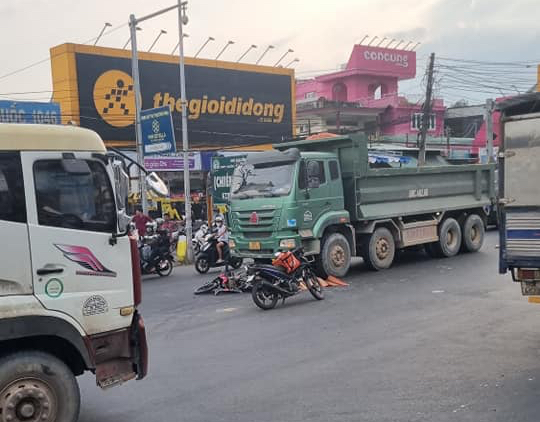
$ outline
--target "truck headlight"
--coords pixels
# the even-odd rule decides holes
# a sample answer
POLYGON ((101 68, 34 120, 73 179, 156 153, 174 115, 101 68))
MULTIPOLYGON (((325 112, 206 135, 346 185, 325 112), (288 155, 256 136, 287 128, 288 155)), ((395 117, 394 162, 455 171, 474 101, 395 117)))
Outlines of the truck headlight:
POLYGON ((295 239, 282 239, 279 244, 280 248, 294 249, 296 247, 296 243, 295 239))
POLYGON ((229 247, 230 249, 234 249, 236 246, 236 244, 234 240, 230 239, 229 242, 229 247))

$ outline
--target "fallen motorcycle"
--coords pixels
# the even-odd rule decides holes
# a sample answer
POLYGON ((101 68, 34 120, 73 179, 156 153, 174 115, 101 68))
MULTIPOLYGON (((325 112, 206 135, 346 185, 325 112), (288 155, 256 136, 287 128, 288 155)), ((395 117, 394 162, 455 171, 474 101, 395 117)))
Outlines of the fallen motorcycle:
POLYGON ((271 265, 259 264, 254 264, 248 267, 248 276, 247 281, 252 284, 252 299, 257 306, 264 310, 273 309, 279 301, 295 295, 302 291, 301 286, 303 283, 315 299, 320 300, 324 299, 323 289, 312 267, 312 262, 305 257, 303 252, 303 248, 298 248, 292 251, 282 252, 277 254, 271 265))
POLYGON ((247 266, 244 271, 238 272, 226 272, 221 274, 217 277, 201 286, 194 291, 196 295, 213 292, 216 296, 222 293, 240 293, 248 291, 251 289, 251 284, 248 280, 247 271, 247 266))

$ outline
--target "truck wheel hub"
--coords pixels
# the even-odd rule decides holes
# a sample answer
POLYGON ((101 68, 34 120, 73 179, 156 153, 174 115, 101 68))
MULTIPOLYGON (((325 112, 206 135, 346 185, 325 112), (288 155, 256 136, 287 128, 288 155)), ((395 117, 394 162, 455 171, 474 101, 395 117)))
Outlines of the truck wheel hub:
POLYGON ((335 245, 332 249, 331 256, 332 261, 335 266, 338 267, 343 266, 345 263, 345 252, 343 248, 339 245, 335 245))
POLYGON ((452 231, 448 231, 447 233, 446 240, 447 245, 450 247, 454 246, 455 241, 455 237, 456 237, 452 231))
POLYGON ((383 238, 377 240, 376 245, 376 254, 378 259, 385 259, 388 255, 389 249, 389 245, 387 240, 383 238))
POLYGON ((40 380, 32 378, 24 378, 16 381, 7 386, 0 394, 0 422, 53 422, 56 417, 55 411, 56 407, 56 399, 54 393, 47 384, 40 380))

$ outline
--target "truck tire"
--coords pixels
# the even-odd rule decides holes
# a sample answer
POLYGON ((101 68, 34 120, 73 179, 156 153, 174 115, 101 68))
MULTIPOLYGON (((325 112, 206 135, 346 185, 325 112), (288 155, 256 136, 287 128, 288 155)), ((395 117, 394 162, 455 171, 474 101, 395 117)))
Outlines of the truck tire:
POLYGON ((426 247, 426 251, 433 257, 451 257, 455 255, 460 251, 462 238, 461 228, 458 222, 453 218, 447 218, 440 224, 438 232, 439 236, 439 241, 430 244, 426 247))
POLYGON ((468 252, 476 252, 482 247, 484 240, 485 232, 485 228, 484 223, 481 217, 476 214, 470 214, 466 219, 463 225, 462 232, 462 250, 468 252))
POLYGON ((351 255, 350 246, 345 236, 340 233, 334 233, 323 239, 323 243, 321 253, 319 257, 317 269, 317 275, 327 279, 328 276, 343 277, 347 274, 350 267, 351 255))
POLYGON ((33 420, 44 422, 76 422, 78 418, 80 405, 80 394, 78 385, 72 372, 63 362, 50 354, 36 351, 25 351, 7 355, 0 359, 0 415, 4 421, 19 422, 33 420))
POLYGON ((362 246, 363 256, 365 264, 372 270, 381 270, 389 268, 392 264, 395 256, 395 243, 394 238, 390 230, 385 227, 378 227, 371 235, 366 238, 362 246))

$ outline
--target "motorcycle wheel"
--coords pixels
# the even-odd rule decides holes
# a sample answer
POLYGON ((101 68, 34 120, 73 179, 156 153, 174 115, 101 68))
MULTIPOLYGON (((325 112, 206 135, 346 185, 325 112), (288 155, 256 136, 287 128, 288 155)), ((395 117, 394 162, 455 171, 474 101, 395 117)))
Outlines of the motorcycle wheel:
POLYGON ((173 267, 173 263, 171 259, 164 259, 166 260, 161 260, 156 266, 156 271, 161 277, 168 276, 172 273, 173 267), (161 266, 163 265, 161 264, 167 264, 165 265, 161 266))
POLYGON ((207 258, 205 257, 197 257, 195 264, 195 270, 201 274, 204 274, 208 272, 210 268, 210 264, 207 258))
POLYGON ((232 257, 229 262, 230 266, 234 269, 237 269, 241 267, 243 263, 243 259, 241 258, 240 258, 232 257))
POLYGON ((324 296, 323 289, 317 277, 314 272, 310 270, 305 270, 303 280, 306 286, 314 298, 318 300, 323 300, 324 296))
POLYGON ((255 304, 260 308, 264 310, 269 310, 275 308, 279 299, 279 295, 275 292, 271 292, 268 288, 259 283, 252 287, 252 298, 255 304))
POLYGON ((210 292, 217 288, 219 286, 219 282, 218 281, 214 279, 204 284, 198 288, 194 291, 194 294, 197 295, 210 292))

